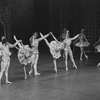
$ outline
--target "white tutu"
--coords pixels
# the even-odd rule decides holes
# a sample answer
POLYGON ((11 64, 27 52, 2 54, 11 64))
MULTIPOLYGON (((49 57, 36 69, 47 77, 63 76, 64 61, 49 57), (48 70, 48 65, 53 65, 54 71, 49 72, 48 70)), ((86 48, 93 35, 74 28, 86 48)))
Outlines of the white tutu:
POLYGON ((86 47, 90 45, 90 43, 86 42, 77 42, 75 45, 75 46, 80 47, 86 47))
POLYGON ((27 65, 27 64, 31 62, 30 55, 31 57, 31 50, 28 46, 24 46, 24 47, 19 49, 18 52, 18 58, 21 64, 27 65))
POLYGON ((55 41, 51 41, 50 44, 50 52, 54 58, 59 59, 57 58, 61 57, 61 51, 64 47, 63 43, 58 43, 55 41))

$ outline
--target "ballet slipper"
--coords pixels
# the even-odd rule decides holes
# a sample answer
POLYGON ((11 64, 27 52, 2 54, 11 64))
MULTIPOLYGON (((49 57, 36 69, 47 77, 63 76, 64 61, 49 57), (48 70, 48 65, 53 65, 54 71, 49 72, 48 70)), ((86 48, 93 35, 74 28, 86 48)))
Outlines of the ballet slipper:
POLYGON ((75 65, 72 66, 75 67, 77 70, 77 66, 75 65))
POLYGON ((40 75, 40 73, 36 72, 35 71, 35 75, 40 75))
POLYGON ((80 58, 81 61, 84 59, 80 58))
POLYGON ((32 74, 32 70, 30 70, 29 73, 29 75, 32 74))
POLYGON ((55 72, 57 72, 57 68, 54 68, 55 72))
POLYGON ((8 81, 4 82, 7 84, 12 84, 12 82, 8 81))
POLYGON ((86 57, 87 60, 88 58, 88 56, 84 56, 86 57))
POLYGON ((25 79, 27 79, 27 75, 25 75, 25 79))
POLYGON ((68 71, 68 67, 66 67, 66 71, 68 71))

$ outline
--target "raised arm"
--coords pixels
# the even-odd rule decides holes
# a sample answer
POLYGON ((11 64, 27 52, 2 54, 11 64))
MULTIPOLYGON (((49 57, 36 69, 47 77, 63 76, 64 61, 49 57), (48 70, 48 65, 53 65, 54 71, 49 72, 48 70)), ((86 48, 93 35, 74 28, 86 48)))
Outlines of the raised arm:
POLYGON ((15 44, 12 44, 8 42, 7 43, 9 47, 10 48, 14 48, 15 46, 15 44))
POLYGON ((37 40, 40 41, 46 38, 51 34, 49 33, 47 34, 42 37, 37 40))
POLYGON ((51 31, 52 38, 53 37, 56 42, 60 43, 53 34, 51 31))
POLYGON ((74 40, 80 35, 78 34, 72 38, 70 39, 73 40, 74 40))
POLYGON ((22 40, 17 40, 16 36, 15 35, 13 36, 16 42, 14 45, 15 46, 18 44, 19 47, 22 47, 23 43, 22 44, 22 40), (21 42, 21 43, 20 44, 20 42, 21 42))
POLYGON ((79 37, 74 41, 74 44, 78 41, 79 37))
MULTIPOLYGON (((49 43, 47 39, 45 37, 44 39, 45 41, 49 48, 49 43)), ((40 33, 40 36, 43 37, 43 35, 44 34, 40 33)))

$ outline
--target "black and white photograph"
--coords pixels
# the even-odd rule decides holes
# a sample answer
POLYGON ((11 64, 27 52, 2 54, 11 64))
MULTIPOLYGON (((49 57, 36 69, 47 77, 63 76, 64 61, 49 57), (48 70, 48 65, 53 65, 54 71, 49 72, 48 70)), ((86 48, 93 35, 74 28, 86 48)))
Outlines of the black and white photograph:
POLYGON ((100 41, 100 0, 0 0, 0 100, 100 100, 100 41))

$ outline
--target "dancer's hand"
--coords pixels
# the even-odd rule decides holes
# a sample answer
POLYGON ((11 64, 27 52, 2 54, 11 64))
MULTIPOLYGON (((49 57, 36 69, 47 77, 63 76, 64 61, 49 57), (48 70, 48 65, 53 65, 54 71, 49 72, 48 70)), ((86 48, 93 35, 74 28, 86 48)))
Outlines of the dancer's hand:
POLYGON ((43 35, 40 31, 40 36, 43 37, 43 35))
POLYGON ((48 33, 52 35, 54 33, 50 32, 48 33))
POLYGON ((18 41, 15 35, 12 36, 14 37, 15 41, 18 41))

